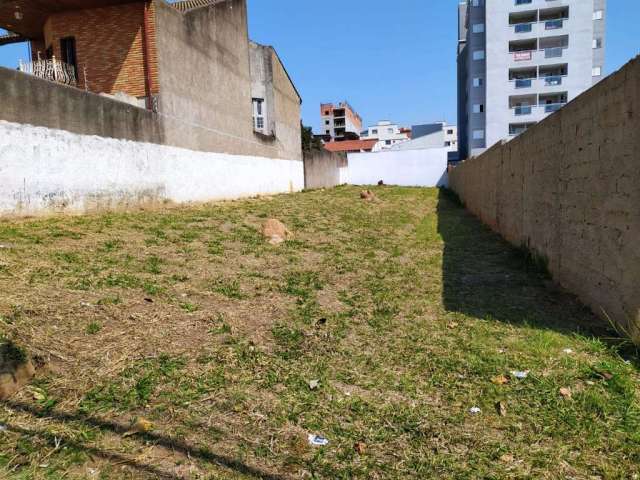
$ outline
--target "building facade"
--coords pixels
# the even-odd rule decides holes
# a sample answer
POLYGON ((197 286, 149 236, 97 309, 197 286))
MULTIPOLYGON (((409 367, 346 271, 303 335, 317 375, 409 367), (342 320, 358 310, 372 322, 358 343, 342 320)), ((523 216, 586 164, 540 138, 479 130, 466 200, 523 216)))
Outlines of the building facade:
POLYGON ((395 145, 410 140, 410 134, 408 130, 400 127, 400 126, 389 121, 379 121, 376 125, 370 126, 365 130, 361 132, 360 137, 367 140, 377 140, 377 144, 372 151, 379 151, 389 149, 395 145))
POLYGON ((22 71, 93 93, 109 95, 155 112, 162 125, 162 143, 195 150, 298 160, 302 159, 300 120, 301 97, 273 47, 259 45, 249 41, 246 0, 189 0, 172 3, 162 0, 60 0, 51 3, 38 0, 14 0, 10 3, 0 2, 0 27, 12 32, 13 36, 0 42, 29 41, 33 58, 19 66, 22 71))
POLYGON ((460 158, 479 154, 500 140, 512 138, 555 111, 603 78, 605 35, 606 0, 466 0, 459 5, 458 79, 458 118, 460 158))
POLYGON ((346 100, 337 104, 329 103, 321 104, 320 108, 321 122, 321 135, 331 141, 353 140, 357 140, 362 127, 362 120, 360 116, 346 100))

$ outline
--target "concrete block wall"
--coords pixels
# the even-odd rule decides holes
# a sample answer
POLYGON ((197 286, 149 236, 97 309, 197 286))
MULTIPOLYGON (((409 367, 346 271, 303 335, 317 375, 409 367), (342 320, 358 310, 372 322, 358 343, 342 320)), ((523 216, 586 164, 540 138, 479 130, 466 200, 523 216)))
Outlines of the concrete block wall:
POLYGON ((559 284, 573 292, 603 320, 613 322, 636 342, 640 342, 640 168, 640 56, 554 114, 510 142, 497 144, 480 156, 466 161, 449 171, 450 186, 459 196, 469 210, 514 245, 526 247, 547 260, 550 273, 559 284))

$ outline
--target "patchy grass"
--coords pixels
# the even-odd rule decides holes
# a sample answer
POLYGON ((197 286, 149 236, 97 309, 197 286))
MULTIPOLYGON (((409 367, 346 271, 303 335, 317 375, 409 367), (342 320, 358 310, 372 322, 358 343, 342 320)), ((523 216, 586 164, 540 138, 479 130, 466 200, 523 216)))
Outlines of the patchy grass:
POLYGON ((433 189, 374 187, 378 202, 361 202, 356 187, 157 211, 0 222, 0 262, 0 338, 25 346, 41 366, 36 382, 5 403, 0 415, 0 477, 18 479, 293 478, 533 478, 628 479, 640 474, 640 418, 637 356, 629 346, 601 327, 578 302, 552 287, 545 273, 466 213, 452 198, 433 189), (276 248, 260 237, 261 223, 268 217, 280 218, 296 236, 276 248), (320 434, 330 439, 326 447, 310 447, 307 434, 320 434), (140 417, 152 423, 150 428, 135 429, 140 417), (529 371, 525 379, 516 379, 512 371, 529 371))

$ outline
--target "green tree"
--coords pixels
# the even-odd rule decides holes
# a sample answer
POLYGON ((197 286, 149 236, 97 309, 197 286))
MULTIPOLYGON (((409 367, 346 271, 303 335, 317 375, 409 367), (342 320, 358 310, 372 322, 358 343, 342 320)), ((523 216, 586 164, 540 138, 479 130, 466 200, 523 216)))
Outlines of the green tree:
POLYGON ((302 148, 303 152, 309 153, 310 152, 322 150, 323 146, 322 141, 313 135, 312 127, 308 127, 304 126, 301 121, 301 130, 302 148))

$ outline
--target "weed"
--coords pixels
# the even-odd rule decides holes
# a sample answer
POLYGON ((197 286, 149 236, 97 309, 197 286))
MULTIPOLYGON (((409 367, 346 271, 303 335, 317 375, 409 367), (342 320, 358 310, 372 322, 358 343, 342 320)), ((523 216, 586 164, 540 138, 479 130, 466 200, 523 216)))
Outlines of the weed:
POLYGON ((89 335, 93 335, 98 333, 102 330, 102 326, 100 323, 96 322, 92 322, 87 325, 86 329, 86 333, 89 335))
POLYGON ((237 280, 216 279, 212 284, 211 289, 214 293, 218 293, 228 298, 233 299, 240 300, 246 298, 246 295, 244 295, 237 280))

